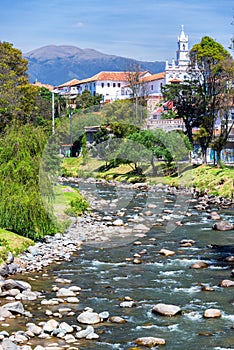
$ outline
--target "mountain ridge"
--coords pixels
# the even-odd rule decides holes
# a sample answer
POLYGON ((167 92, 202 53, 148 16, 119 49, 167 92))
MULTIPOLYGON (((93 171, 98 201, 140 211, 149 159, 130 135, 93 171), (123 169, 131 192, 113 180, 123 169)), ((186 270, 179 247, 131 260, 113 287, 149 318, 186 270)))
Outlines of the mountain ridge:
POLYGON ((148 70, 155 74, 165 70, 165 62, 161 61, 150 62, 137 60, 115 55, 106 54, 96 50, 88 48, 82 49, 78 47, 70 45, 48 45, 32 50, 22 55, 28 60, 28 70, 29 78, 31 82, 39 81, 43 83, 48 83, 56 86, 72 79, 83 79, 88 78, 102 71, 126 71, 137 65, 142 70, 148 70))

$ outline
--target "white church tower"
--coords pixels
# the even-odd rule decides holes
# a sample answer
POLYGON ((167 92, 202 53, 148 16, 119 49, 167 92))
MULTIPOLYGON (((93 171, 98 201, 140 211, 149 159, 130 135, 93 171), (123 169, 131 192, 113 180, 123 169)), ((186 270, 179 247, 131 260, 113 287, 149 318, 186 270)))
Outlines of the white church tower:
POLYGON ((189 42, 188 37, 184 32, 184 26, 182 25, 180 36, 178 38, 178 49, 176 53, 176 60, 173 59, 171 64, 169 64, 167 60, 166 62, 165 73, 166 73, 165 82, 166 84, 171 83, 178 83, 188 78, 187 70, 189 63, 189 51, 188 44, 189 42))

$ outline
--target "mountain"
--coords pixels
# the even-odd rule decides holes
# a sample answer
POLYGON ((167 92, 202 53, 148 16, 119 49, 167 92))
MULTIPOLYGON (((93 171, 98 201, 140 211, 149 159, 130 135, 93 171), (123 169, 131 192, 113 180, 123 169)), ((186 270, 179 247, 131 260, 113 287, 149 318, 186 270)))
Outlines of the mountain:
POLYGON ((106 54, 92 49, 83 49, 73 46, 60 46, 50 45, 48 46, 42 47, 29 52, 23 55, 28 61, 28 73, 31 82, 39 81, 43 83, 47 83, 56 86, 75 78, 80 80, 86 78, 88 78, 102 71, 126 71, 137 64, 141 70, 148 70, 153 73, 157 73, 165 70, 165 62, 158 61, 150 62, 139 61, 119 56, 106 54))

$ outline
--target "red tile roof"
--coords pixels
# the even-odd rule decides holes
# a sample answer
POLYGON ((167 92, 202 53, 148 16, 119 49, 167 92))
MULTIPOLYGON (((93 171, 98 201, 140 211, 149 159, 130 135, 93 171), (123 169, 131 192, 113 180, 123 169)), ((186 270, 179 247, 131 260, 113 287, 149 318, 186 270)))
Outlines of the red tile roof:
POLYGON ((40 82, 37 81, 31 85, 37 86, 41 88, 43 87, 49 90, 50 91, 54 90, 54 86, 53 86, 49 84, 44 84, 40 82))
POLYGON ((69 81, 62 84, 57 87, 60 88, 68 86, 73 86, 77 85, 80 81, 77 79, 73 79, 69 81))
POLYGON ((143 78, 142 79, 143 82, 148 82, 158 80, 164 79, 165 77, 165 72, 160 72, 160 73, 149 75, 151 76, 147 76, 143 78))
POLYGON ((89 78, 79 81, 79 83, 83 83, 97 81, 128 81, 128 73, 126 72, 101 72, 97 74, 90 78, 89 78))

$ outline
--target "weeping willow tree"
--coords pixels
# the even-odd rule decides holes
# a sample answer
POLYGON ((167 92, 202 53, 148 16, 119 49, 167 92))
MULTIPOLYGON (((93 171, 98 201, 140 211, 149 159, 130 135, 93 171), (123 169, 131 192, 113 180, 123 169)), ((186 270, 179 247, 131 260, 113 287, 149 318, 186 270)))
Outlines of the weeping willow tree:
MULTIPOLYGON (((7 129, 5 133, 0 140, 0 227, 10 230, 21 235, 35 240, 42 237, 46 234, 54 234, 58 229, 56 221, 45 206, 40 196, 39 171, 43 150, 47 140, 47 136, 41 128, 31 126, 32 125, 13 125, 7 129)), ((52 195, 49 190, 49 183, 48 186, 48 195, 52 195)))

